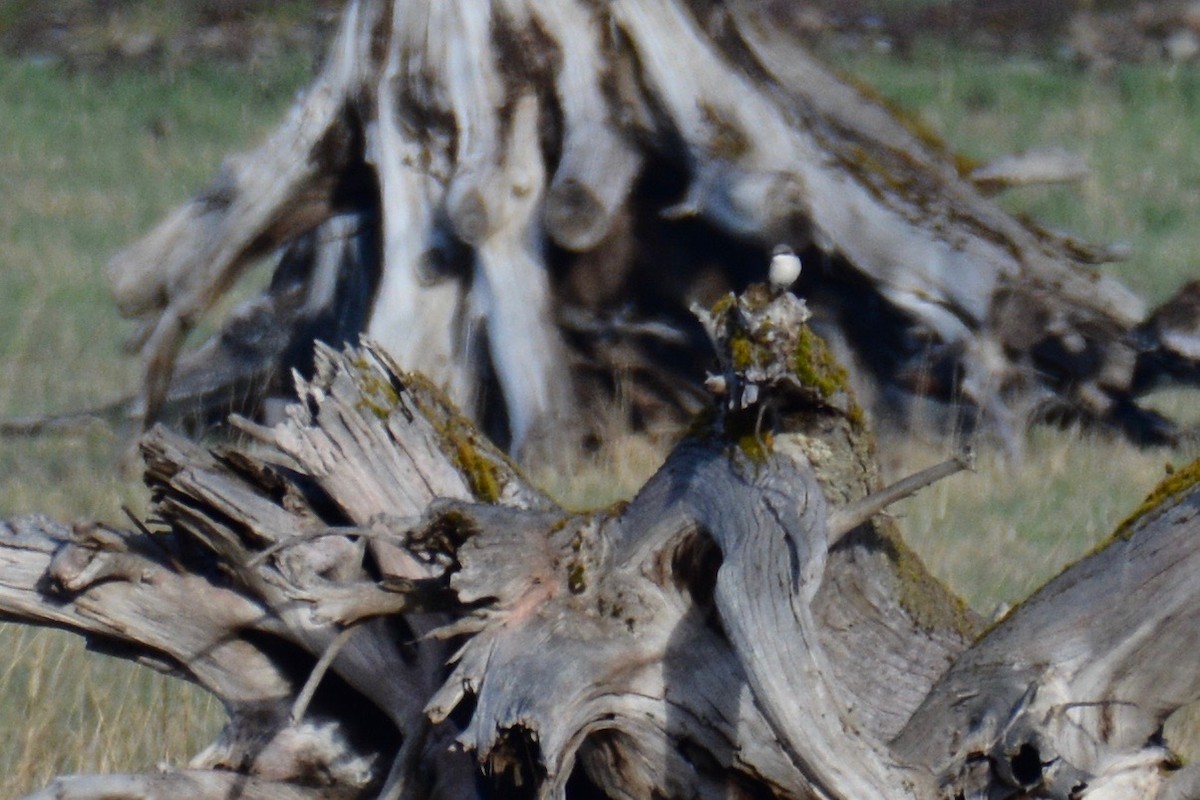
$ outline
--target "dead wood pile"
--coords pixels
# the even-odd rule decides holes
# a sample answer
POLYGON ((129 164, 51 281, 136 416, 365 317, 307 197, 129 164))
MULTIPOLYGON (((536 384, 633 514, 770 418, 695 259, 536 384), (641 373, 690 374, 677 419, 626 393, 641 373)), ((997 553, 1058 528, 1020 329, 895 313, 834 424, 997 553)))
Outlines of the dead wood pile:
POLYGON ((230 158, 211 184, 111 263, 110 274, 121 312, 140 320, 146 380, 142 399, 125 409, 143 420, 222 417, 235 398, 251 411, 268 395, 290 396, 292 367, 310 375, 312 342, 353 343, 364 331, 404 368, 425 373, 512 453, 567 443, 616 395, 637 425, 684 418, 703 404, 700 377, 712 351, 687 308, 759 280, 772 247, 787 243, 805 259, 800 286, 814 308, 814 324, 850 364, 869 415, 905 425, 914 399, 964 404, 966 418, 1017 450, 1029 419, 1050 416, 1091 420, 1145 442, 1172 442, 1180 433, 1171 421, 1141 407, 1137 398, 1163 380, 1196 381, 1199 350, 1196 285, 1174 303, 1191 314, 1148 313, 1139 298, 1094 268, 1112 254, 1010 217, 986 196, 1009 183, 1062 177, 1078 167, 1060 160, 1015 163, 973 172, 868 96, 818 65, 793 34, 785 4, 746 0, 708 4, 671 0, 502 0, 438 3, 427 0, 361 0, 349 4, 321 72, 283 124, 256 150, 230 158), (271 287, 235 314, 219 337, 181 356, 186 336, 256 259, 280 252, 271 287))
POLYGON ((1162 738, 1162 723, 1177 708, 1200 698, 1195 631, 1200 619, 1195 540, 1200 531, 1200 461, 1174 475, 1095 553, 1069 568, 987 630, 909 552, 881 506, 961 466, 954 461, 884 491, 879 487, 870 435, 841 368, 811 328, 807 305, 789 294, 758 285, 700 315, 721 357, 707 411, 631 503, 589 513, 568 513, 532 486, 425 378, 398 370, 380 347, 318 352, 315 373, 279 426, 239 422, 252 444, 206 450, 158 427, 142 443, 154 517, 135 531, 100 525, 67 527, 37 516, 0 523, 0 614, 77 631, 93 645, 198 683, 221 699, 230 718, 219 738, 187 766, 151 775, 62 777, 37 798, 517 798, 671 797, 730 798, 1184 798, 1200 788, 1195 766, 1181 769, 1162 738))

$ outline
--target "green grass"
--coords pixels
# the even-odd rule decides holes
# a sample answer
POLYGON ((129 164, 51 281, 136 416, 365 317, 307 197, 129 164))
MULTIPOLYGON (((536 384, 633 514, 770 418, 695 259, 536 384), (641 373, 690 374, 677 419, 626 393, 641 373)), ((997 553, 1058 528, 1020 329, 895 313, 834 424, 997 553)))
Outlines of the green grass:
MULTIPOLYGON (((0 59, 0 316, 0 416, 77 408, 120 396, 133 385, 137 364, 121 353, 121 341, 132 329, 114 311, 101 275, 105 261, 205 182, 226 152, 246 149, 274 124, 309 73, 307 57, 298 55, 247 70, 205 64, 172 72, 117 72, 101 78, 0 59)), ((871 53, 833 54, 841 65, 917 112, 952 145, 981 160, 1034 146, 1063 145, 1086 155, 1095 172, 1080 188, 1022 190, 1002 198, 1005 205, 1098 241, 1129 240, 1135 259, 1107 268, 1153 300, 1163 300, 1177 284, 1200 273, 1190 255, 1200 251, 1200 164, 1191 155, 1200 145, 1200 72, 1147 66, 1124 68, 1103 79, 1054 62, 1008 61, 920 46, 908 62, 871 53)), ((1028 460, 1017 466, 985 453, 976 474, 955 476, 894 510, 907 536, 934 570, 984 613, 1019 599, 1108 534, 1160 477, 1165 465, 1197 454, 1136 448, 1072 431, 1041 430, 1030 435, 1028 460)), ((197 691, 121 662, 86 654, 64 634, 0 629, 0 780, 0 796, 13 796, 41 785, 55 772, 148 768, 161 759, 184 760, 210 739, 221 713, 197 691)), ((137 482, 113 468, 124 440, 97 429, 83 437, 0 441, 0 518, 38 510, 65 519, 98 518, 121 523, 121 505, 144 510, 145 496, 137 482)), ((538 473, 554 492, 576 507, 599 506, 630 493, 656 465, 662 451, 640 440, 622 440, 593 463, 538 473)), ((939 450, 909 445, 880 454, 893 477, 945 457, 939 450)), ((1200 421, 1195 392, 1164 392, 1156 399, 1164 408, 1200 421)))
POLYGON ((197 67, 178 73, 123 72, 106 77, 78 74, 8 60, 0 71, 0 186, 6 201, 0 208, 0 239, 4 244, 0 289, 4 312, 0 319, 0 405, 10 414, 80 407, 127 391, 137 365, 120 354, 121 343, 130 330, 113 312, 101 271, 110 256, 149 228, 170 208, 198 189, 211 177, 224 154, 251 145, 275 122, 309 74, 308 58, 296 57, 256 74, 232 67, 197 67))
MULTIPOLYGON (((1025 462, 1014 468, 997 452, 984 452, 973 471, 958 474, 897 505, 893 511, 908 540, 938 574, 981 613, 988 614, 1019 601, 1108 536, 1164 476, 1167 464, 1183 464, 1187 454, 1137 448, 1087 433, 1034 430, 1025 462)), ((911 446, 898 461, 906 470, 941 459, 938 452, 911 446)))
POLYGON ((944 45, 925 43, 906 61, 867 51, 827 53, 840 68, 863 79, 899 105, 916 111, 923 122, 956 150, 981 161, 1035 148, 1062 147, 1084 156, 1093 172, 1080 186, 1024 188, 1001 197, 1001 205, 1098 243, 1128 242, 1135 254, 1128 262, 1103 267, 1154 303, 1168 298, 1183 278, 1200 275, 1200 224, 1200 162, 1193 156, 1200 139, 1200 69, 1152 64, 1121 65, 1110 75, 1087 74, 1069 62, 1021 57, 1001 61, 987 54, 949 51, 944 45))

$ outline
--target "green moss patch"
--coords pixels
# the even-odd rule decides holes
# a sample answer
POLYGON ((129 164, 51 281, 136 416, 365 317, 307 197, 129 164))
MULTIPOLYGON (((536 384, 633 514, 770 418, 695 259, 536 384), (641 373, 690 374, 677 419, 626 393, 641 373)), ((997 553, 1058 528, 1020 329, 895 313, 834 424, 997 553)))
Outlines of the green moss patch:
POLYGON ((793 365, 795 374, 802 384, 815 390, 822 400, 827 400, 838 392, 848 390, 848 372, 836 359, 823 339, 812 331, 808 325, 801 325, 793 358, 793 365))
POLYGON ((357 371, 357 380, 359 391, 357 406, 360 410, 369 411, 381 421, 386 421, 400 401, 399 391, 386 377, 378 372, 363 356, 354 359, 353 364, 357 371))
POLYGON ((1174 470, 1149 493, 1145 499, 1117 528, 1111 539, 1126 540, 1132 535, 1139 522, 1148 515, 1172 506, 1200 482, 1200 457, 1183 468, 1174 470))
POLYGON ((825 341, 807 325, 801 325, 793 358, 794 373, 802 384, 814 390, 820 399, 827 403, 835 394, 844 393, 847 403, 843 410, 846 417, 856 429, 865 426, 865 414, 854 398, 850 388, 848 371, 835 357, 825 341))
POLYGON ((415 373, 408 373, 403 378, 406 385, 413 390, 412 396, 418 408, 434 428, 442 440, 444 451, 452 455, 455 465, 464 477, 473 495, 481 502, 494 503, 500 499, 504 483, 504 472, 516 473, 516 466, 494 448, 490 443, 436 386, 425 377, 415 373))

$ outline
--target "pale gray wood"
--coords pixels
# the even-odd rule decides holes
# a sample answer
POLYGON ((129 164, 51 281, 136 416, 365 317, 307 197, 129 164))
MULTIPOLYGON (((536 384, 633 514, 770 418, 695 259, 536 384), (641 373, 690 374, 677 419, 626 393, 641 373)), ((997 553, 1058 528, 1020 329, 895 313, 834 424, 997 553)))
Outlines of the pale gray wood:
MULTIPOLYGON (((658 359, 662 341, 634 331, 666 328, 691 359, 704 357, 703 344, 686 322, 686 305, 721 284, 740 286, 764 267, 728 256, 730 237, 765 254, 780 241, 820 256, 825 267, 812 297, 825 307, 823 324, 861 352, 881 336, 907 345, 854 380, 883 388, 870 411, 904 425, 912 399, 932 392, 942 401, 967 400, 980 426, 1019 452, 1023 427, 1039 413, 1061 412, 1120 428, 1138 441, 1163 442, 1178 434, 1170 421, 1137 406, 1137 397, 1159 379, 1200 381, 1200 359, 1177 346, 1177 331, 1152 324, 1139 297, 1091 267, 1116 253, 1037 228, 1004 212, 980 189, 1024 179, 1012 167, 962 176, 951 153, 911 130, 884 105, 823 68, 793 35, 777 3, 751 0, 706 4, 680 0, 431 2, 427 0, 359 0, 349 5, 322 72, 277 133, 249 155, 232 158, 217 182, 112 261, 110 273, 122 312, 144 319, 145 390, 133 413, 153 421, 169 397, 199 393, 206 384, 170 380, 183 337, 254 258, 300 237, 334 214, 333 186, 358 185, 358 213, 378 213, 382 242, 364 228, 360 271, 371 275, 368 309, 332 316, 355 321, 405 368, 423 372, 475 419, 487 419, 512 453, 560 447, 577 434, 566 423, 607 398, 578 397, 576 382, 598 370, 602 382, 626 381, 637 413, 690 407, 690 394, 656 387, 679 382, 658 359), (665 199, 636 191, 642 178, 679 181, 683 194, 665 199), (569 320, 618 317, 631 312, 656 316, 586 332, 569 320), (499 383, 504 414, 488 394, 491 376, 499 383), (700 253, 699 263, 674 264, 687 247, 700 253), (890 313, 856 313, 871 303, 890 313)), ((301 326, 304 316, 274 316, 274 338, 286 342, 327 335, 301 326)), ((237 357, 219 349, 196 367, 222 373, 220 363, 237 357)))
POLYGON ((1057 183, 1072 183, 1084 180, 1090 175, 1090 170, 1085 160, 1077 154, 1056 148, 1036 150, 1002 157, 970 170, 969 179, 982 190, 990 193, 1013 187, 1057 183))
POLYGON ((630 139, 627 122, 634 108, 613 106, 597 76, 610 73, 619 57, 605 30, 606 16, 597 6, 548 0, 504 0, 504 11, 518 27, 536 21, 551 42, 559 43, 559 66, 554 75, 555 95, 563 116, 562 154, 547 192, 544 214, 547 231, 557 244, 574 251, 589 251, 608 235, 643 163, 643 155, 630 139))
MULTIPOLYGON (((231 717, 221 736, 181 773, 60 780, 50 796, 215 795, 412 798, 568 797, 576 784, 614 798, 1148 798, 1186 795, 1195 774, 1170 775, 1162 721, 1200 696, 1194 542, 1200 518, 1200 465, 1176 473, 1104 548, 1078 562, 989 629, 930 574, 878 510, 950 467, 883 488, 853 382, 813 330, 818 318, 780 282, 753 285, 696 312, 717 356, 704 412, 632 502, 587 513, 568 512, 535 488, 450 402, 476 399, 489 364, 503 393, 514 445, 525 447, 568 401, 551 397, 569 381, 552 317, 553 286, 542 267, 544 237, 606 239, 636 169, 626 144, 648 159, 670 143, 688 166, 689 192, 667 214, 699 217, 764 244, 786 231, 843 254, 893 304, 961 350, 968 390, 999 426, 1016 426, 1007 338, 994 304, 1069 304, 1067 327, 1088 324, 1116 342, 1074 388, 1103 410, 1132 380, 1130 328, 1142 315, 1119 290, 1085 277, 1067 243, 1007 219, 921 143, 808 61, 789 62, 783 35, 751 0, 710 7, 663 0, 457 3, 352 3, 333 60, 285 139, 340 147, 347 108, 364 115, 362 162, 378 171, 382 273, 370 325, 384 341, 315 351, 311 377, 294 376, 297 399, 273 426, 237 419, 248 441, 209 449, 157 427, 141 440, 154 516, 131 532, 31 518, 0 524, 0 614, 68 629, 199 683, 223 701, 231 717), (562 120, 597 124, 617 189, 598 197, 579 229, 547 221, 562 120), (937 203, 921 203, 834 158, 855 140, 837 121, 876 126, 896 169, 937 183, 937 203), (580 76, 555 75, 560 68, 604 70, 600 90, 560 120, 549 105, 580 76), (568 57, 546 36, 553 31, 601 39, 568 57), (597 98, 633 97, 628 114, 600 113, 597 98), (820 102, 805 104, 800 80, 827 87, 820 102), (1048 280, 1057 295, 1012 289, 1048 280), (900 269, 896 253, 921 263, 900 269)), ((249 256, 226 229, 227 245, 203 271, 125 299, 150 319, 148 417, 162 398, 177 339, 249 256)), ((304 275, 292 305, 328 309, 330 282, 358 257, 316 246, 293 267, 304 275)), ((248 221, 276 218, 329 176, 320 162, 304 161, 276 194, 241 206, 248 221)), ((597 163, 564 150, 562 192, 598 179, 597 163)), ((370 201, 347 216, 370 219, 370 201)), ((216 214, 202 228, 233 224, 216 214)))
POLYGON ((1200 698, 1200 675, 1187 665, 1200 641, 1200 602, 1195 585, 1196 558, 1195 537, 1200 530, 1200 492, 1193 490, 1180 497, 1168 496, 1093 555, 1073 565, 1016 608, 954 663, 895 741, 900 758, 930 764, 948 785, 975 798, 996 785, 1035 787, 1047 797, 1070 797, 1079 785, 1088 785, 1087 797, 1155 797, 1168 784, 1170 754, 1157 740, 1168 715, 1200 698), (989 755, 997 768, 976 775, 965 768, 970 757, 989 755), (1010 765, 1024 756, 1024 772, 1010 765))
POLYGON ((243 421, 250 445, 206 450, 159 428, 142 441, 155 508, 154 529, 68 528, 36 516, 0 526, 0 613, 30 622, 65 627, 196 681, 223 700, 231 716, 224 732, 181 773, 61 780, 46 795, 140 797, 176 791, 206 796, 238 781, 254 796, 430 798, 506 797, 520 784, 539 797, 564 798, 578 773, 608 796, 825 798, 1051 797, 1128 798, 1186 796, 1195 776, 1164 771, 1172 756, 1156 736, 1168 714, 1200 697, 1200 677, 1180 661, 1196 647, 1197 595, 1190 578, 1200 502, 1191 467, 1174 476, 1106 547, 1066 571, 972 644, 979 623, 915 559, 885 519, 867 515, 900 493, 879 487, 868 433, 842 376, 810 337, 810 313, 802 300, 760 285, 703 315, 722 362, 710 414, 629 504, 590 513, 568 513, 541 494, 422 377, 401 372, 378 347, 318 351, 316 372, 282 422, 270 428, 243 421))
POLYGON ((227 159, 213 185, 171 215, 148 236, 111 260, 107 273, 122 312, 146 320, 142 352, 145 360, 144 417, 152 422, 160 413, 184 337, 263 249, 302 233, 331 215, 329 198, 335 183, 328 179, 346 163, 347 155, 340 147, 347 136, 330 136, 344 121, 342 116, 348 93, 366 78, 367 48, 379 9, 350 6, 330 51, 326 68, 279 129, 251 154, 227 159))

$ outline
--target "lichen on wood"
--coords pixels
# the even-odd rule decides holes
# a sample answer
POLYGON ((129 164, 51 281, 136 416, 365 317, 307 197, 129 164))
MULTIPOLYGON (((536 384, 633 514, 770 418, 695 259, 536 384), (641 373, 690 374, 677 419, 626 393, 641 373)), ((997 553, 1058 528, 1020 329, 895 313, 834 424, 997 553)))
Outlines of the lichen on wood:
POLYGON ((1148 515, 1162 513, 1181 499, 1200 482, 1200 459, 1196 459, 1181 468, 1170 468, 1166 477, 1152 490, 1138 507, 1119 524, 1113 536, 1119 538, 1126 538, 1132 534, 1138 524, 1148 515))

